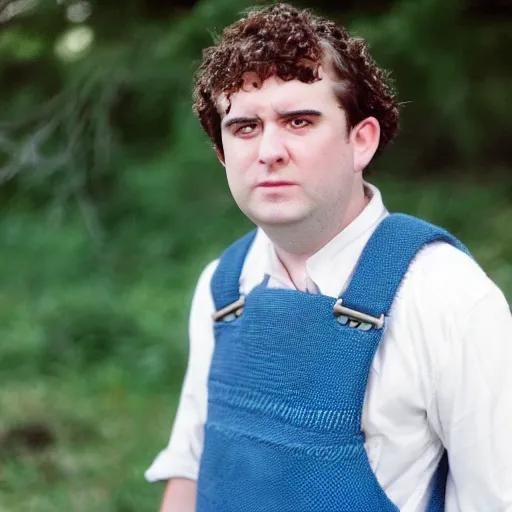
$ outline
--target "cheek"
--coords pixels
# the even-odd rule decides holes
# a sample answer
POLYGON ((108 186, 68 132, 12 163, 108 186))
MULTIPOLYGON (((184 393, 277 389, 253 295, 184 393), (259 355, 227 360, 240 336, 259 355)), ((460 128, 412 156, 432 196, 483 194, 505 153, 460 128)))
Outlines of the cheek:
POLYGON ((236 166, 233 165, 233 162, 226 161, 226 165, 225 169, 228 185, 234 196, 241 187, 242 180, 241 179, 241 174, 236 166))
POLYGON ((325 137, 321 136, 302 141, 301 146, 296 148, 295 155, 302 163, 304 168, 314 170, 315 174, 329 175, 343 173, 352 166, 352 155, 350 147, 343 138, 338 135, 325 137))
POLYGON ((226 145, 224 147, 224 151, 226 168, 230 167, 230 171, 241 173, 245 172, 254 160, 255 156, 254 157, 255 152, 252 144, 248 143, 250 141, 231 141, 226 145))
POLYGON ((251 167, 250 162, 246 155, 234 152, 230 154, 226 153, 225 158, 225 169, 228 185, 235 199, 243 199, 247 194, 250 181, 250 169, 251 167))

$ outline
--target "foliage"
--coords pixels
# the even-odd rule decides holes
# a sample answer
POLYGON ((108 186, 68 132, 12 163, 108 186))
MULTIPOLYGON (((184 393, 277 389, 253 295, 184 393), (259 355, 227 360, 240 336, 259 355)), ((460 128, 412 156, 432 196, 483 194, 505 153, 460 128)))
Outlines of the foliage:
MULTIPOLYGON (((67 2, 40 2, 40 7, 0 26, 0 109, 0 209, 0 283, 0 370, 3 385, 0 398, 0 510, 88 510, 109 511, 156 510, 161 488, 145 484, 141 474, 166 441, 186 363, 188 306, 199 271, 231 241, 251 227, 234 205, 215 155, 190 112, 190 82, 202 48, 247 5, 246 0, 203 0, 188 11, 171 10, 163 17, 148 14, 145 3, 130 0, 121 21, 117 2, 94 3, 91 18, 82 24, 94 28, 94 44, 76 60, 60 61, 53 50, 63 34, 73 27, 64 17, 67 2), (47 446, 38 452, 21 432, 35 432, 47 432, 47 446)), ((374 164, 375 178, 390 210, 408 212, 445 226, 464 241, 493 279, 512 297, 512 183, 508 171, 511 106, 507 99, 510 82, 505 69, 510 35, 510 20, 474 20, 460 1, 423 0, 416 2, 395 0, 385 9, 364 10, 358 2, 336 15, 355 32, 368 38, 378 61, 393 71, 404 107, 402 134, 389 155, 374 164)))
POLYGON ((512 41, 512 18, 479 18, 469 12, 463 0, 424 0, 413 2, 403 0, 398 2, 378 20, 365 18, 354 21, 353 30, 369 39, 378 62, 393 71, 403 108, 402 133, 388 162, 393 167, 402 166, 421 172, 453 174, 456 168, 474 169, 480 166, 503 165, 510 162, 512 155, 506 142, 512 134, 512 117, 506 91, 510 86, 510 78, 507 72, 507 48, 512 41))

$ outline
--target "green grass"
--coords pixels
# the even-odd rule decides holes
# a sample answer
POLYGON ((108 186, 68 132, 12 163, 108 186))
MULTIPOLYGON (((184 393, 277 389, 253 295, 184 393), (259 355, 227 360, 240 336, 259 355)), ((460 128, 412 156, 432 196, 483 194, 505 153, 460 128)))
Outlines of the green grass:
POLYGON ((0 468, 0 510, 7 512, 36 511, 134 511, 157 510, 163 486, 146 484, 143 479, 143 472, 156 454, 164 445, 177 399, 176 391, 154 392, 138 390, 133 376, 122 370, 107 366, 88 373, 41 379, 36 382, 3 386, 0 398, 4 439, 9 427, 31 424, 40 426, 50 432, 53 438, 52 444, 42 451, 27 448, 23 444, 4 446, 0 468))

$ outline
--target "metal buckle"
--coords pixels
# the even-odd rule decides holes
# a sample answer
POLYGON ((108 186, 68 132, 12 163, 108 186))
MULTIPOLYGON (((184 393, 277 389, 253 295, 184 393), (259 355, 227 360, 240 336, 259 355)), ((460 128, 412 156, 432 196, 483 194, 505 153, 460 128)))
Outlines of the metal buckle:
POLYGON ((338 299, 333 308, 334 314, 338 317, 337 320, 340 324, 359 329, 363 331, 367 331, 374 327, 377 329, 381 329, 384 325, 384 314, 377 318, 355 310, 346 307, 342 305, 342 299, 338 299))
POLYGON ((212 314, 212 318, 214 321, 218 321, 222 320, 228 322, 232 321, 241 316, 245 302, 245 296, 241 295, 239 299, 225 307, 217 311, 212 314))

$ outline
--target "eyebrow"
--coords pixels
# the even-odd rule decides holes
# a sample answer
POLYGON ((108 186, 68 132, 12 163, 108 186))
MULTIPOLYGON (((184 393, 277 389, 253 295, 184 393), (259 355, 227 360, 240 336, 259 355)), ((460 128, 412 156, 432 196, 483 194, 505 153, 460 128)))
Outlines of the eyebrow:
MULTIPOLYGON (((303 110, 283 111, 277 111, 278 116, 281 118, 287 118, 305 116, 312 116, 319 117, 323 115, 320 111, 309 109, 301 109, 303 110)), ((259 117, 236 117, 223 122, 223 126, 227 128, 236 124, 246 124, 255 123, 261 120, 259 117)))
POLYGON ((278 115, 283 118, 293 117, 308 116, 314 116, 319 117, 323 114, 321 112, 316 110, 310 109, 301 109, 303 110, 285 111, 277 111, 278 115))
POLYGON ((227 128, 233 125, 238 124, 245 124, 254 123, 260 121, 260 117, 236 117, 238 118, 233 118, 222 123, 225 128, 227 128))

